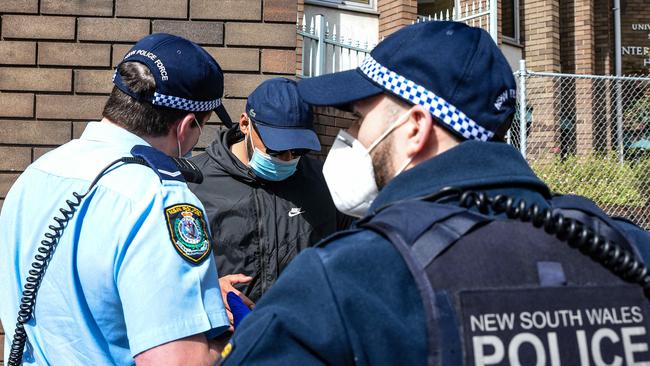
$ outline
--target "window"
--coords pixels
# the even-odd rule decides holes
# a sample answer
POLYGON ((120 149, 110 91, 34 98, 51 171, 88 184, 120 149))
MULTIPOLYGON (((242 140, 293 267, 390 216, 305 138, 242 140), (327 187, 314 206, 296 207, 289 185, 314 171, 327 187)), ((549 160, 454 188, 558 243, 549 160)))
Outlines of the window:
POLYGON ((417 7, 417 14, 425 19, 429 16, 436 16, 440 14, 444 16, 448 13, 453 17, 453 11, 455 6, 457 9, 457 4, 460 0, 418 0, 417 7))
POLYGON ((329 5, 341 8, 363 9, 368 10, 374 10, 375 6, 376 0, 305 0, 305 3, 313 4, 318 5, 329 5))
POLYGON ((518 44, 520 40, 519 33, 519 0, 504 0, 502 3, 501 19, 502 27, 502 32, 504 39, 509 40, 518 44))

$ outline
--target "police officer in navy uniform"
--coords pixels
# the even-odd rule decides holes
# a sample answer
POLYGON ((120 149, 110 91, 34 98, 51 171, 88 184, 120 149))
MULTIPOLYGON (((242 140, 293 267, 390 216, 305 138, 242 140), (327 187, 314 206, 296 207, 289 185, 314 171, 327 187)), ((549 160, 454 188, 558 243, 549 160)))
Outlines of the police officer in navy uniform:
POLYGON ((187 155, 198 141, 202 128, 214 110, 223 119, 229 118, 221 103, 223 92, 223 74, 218 64, 205 50, 190 41, 173 35, 158 33, 143 38, 127 53, 114 75, 115 86, 105 106, 101 122, 90 122, 81 137, 46 154, 27 168, 7 195, 0 217, 0 314, 5 332, 4 358, 8 364, 99 365, 151 365, 212 364, 217 357, 218 337, 228 329, 229 323, 220 293, 210 234, 203 206, 188 188, 182 172, 171 158, 187 155), (32 317, 24 317, 25 306, 35 302, 32 317), (136 156, 146 165, 129 163, 136 156), (21 311, 20 326, 15 326, 20 304, 21 311), (124 156, 131 159, 113 163, 124 156), (34 282, 38 293, 34 301, 34 282))
MULTIPOLYGON (((584 364, 588 362, 647 362, 650 358, 648 347, 648 308, 640 286, 622 287, 624 282, 597 263, 566 244, 548 247, 529 242, 530 248, 508 241, 508 230, 497 237, 474 235, 472 245, 457 244, 437 253, 435 270, 427 273, 435 284, 428 299, 420 295, 421 285, 392 239, 364 226, 381 216, 406 238, 418 230, 421 223, 448 211, 450 217, 460 212, 473 217, 480 214, 461 208, 457 195, 446 195, 450 191, 480 190, 487 193, 509 195, 541 209, 548 207, 552 194, 513 147, 495 140, 502 139, 515 111, 515 83, 508 63, 486 31, 453 22, 429 22, 406 27, 382 41, 358 69, 304 80, 298 84, 302 96, 308 103, 334 106, 353 111, 357 118, 350 129, 340 132, 325 162, 324 175, 339 210, 362 218, 353 229, 337 234, 298 256, 240 325, 223 353, 226 365, 253 364, 301 365, 322 364, 340 365, 507 364, 584 364), (602 312, 603 308, 620 321, 615 329, 574 328, 588 325, 589 304, 602 312), (634 291, 637 300, 611 307, 606 301, 618 301, 627 290, 634 291), (592 296, 589 283, 615 286, 592 296), (523 283, 494 294, 481 292, 519 282, 523 283), (569 313, 554 305, 562 306, 581 303, 569 313), (424 307, 425 300, 435 302, 435 311, 424 307), (524 296, 512 289, 532 287, 524 296), (565 290, 560 297, 549 291, 565 290), (422 212, 421 206, 435 208, 422 212)), ((637 238, 636 261, 642 245, 648 246, 647 233, 628 222, 616 220, 613 227, 629 238, 637 238)), ((436 250, 437 240, 418 247, 424 257, 436 250)), ((454 230, 443 231, 442 239, 456 235, 454 230)), ((531 227, 535 237, 544 231, 531 227)))
POLYGON ((311 107, 300 98, 295 81, 284 78, 275 78, 263 82, 248 96, 245 112, 241 113, 238 125, 221 130, 204 154, 193 157, 192 161, 200 168, 205 178, 200 185, 191 184, 190 188, 205 206, 212 230, 213 240, 217 244, 214 252, 221 277, 222 290, 239 292, 231 286, 239 283, 240 290, 255 302, 268 290, 288 264, 299 252, 338 230, 347 228, 350 218, 338 212, 331 198, 322 173, 323 162, 306 155, 321 148, 313 123, 311 107))

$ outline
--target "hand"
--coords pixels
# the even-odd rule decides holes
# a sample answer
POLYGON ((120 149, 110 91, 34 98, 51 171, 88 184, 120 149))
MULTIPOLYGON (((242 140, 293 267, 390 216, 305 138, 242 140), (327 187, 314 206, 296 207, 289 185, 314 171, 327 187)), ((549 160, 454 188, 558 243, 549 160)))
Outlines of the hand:
POLYGON ((234 274, 232 275, 227 275, 219 278, 219 282, 223 301, 226 309, 230 324, 230 330, 233 331, 234 327, 233 328, 234 322, 233 315, 227 300, 227 296, 228 292, 233 292, 241 298, 245 305, 252 309, 254 308, 255 304, 247 297, 235 288, 233 285, 238 284, 244 284, 249 283, 252 279, 252 277, 241 274, 234 274))

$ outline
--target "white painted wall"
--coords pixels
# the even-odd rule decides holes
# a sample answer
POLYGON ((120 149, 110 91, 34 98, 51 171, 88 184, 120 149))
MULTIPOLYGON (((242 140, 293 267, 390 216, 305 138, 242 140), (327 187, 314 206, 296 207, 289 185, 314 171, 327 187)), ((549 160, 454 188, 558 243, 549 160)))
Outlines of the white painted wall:
MULTIPOLYGON (((305 17, 307 25, 307 31, 309 31, 313 17, 320 14, 324 16, 327 23, 330 37, 335 32, 337 41, 341 42, 344 36, 343 43, 357 46, 361 48, 370 48, 378 42, 378 29, 379 25, 378 14, 367 11, 353 11, 344 9, 305 3, 305 17)), ((366 58, 366 53, 335 47, 328 45, 326 51, 324 73, 328 73, 356 68, 366 58)), ((312 69, 316 62, 316 47, 313 41, 307 40, 304 44, 304 60, 306 64, 303 68, 303 74, 307 76, 313 76, 312 69)))
POLYGON ((503 42, 500 48, 507 60, 513 71, 517 71, 519 68, 519 62, 523 57, 522 49, 523 48, 504 43, 503 42))
POLYGON ((335 27, 337 36, 342 34, 346 36, 362 42, 367 42, 375 44, 378 42, 378 33, 379 24, 378 15, 364 12, 357 12, 323 6, 309 4, 305 4, 305 16, 309 19, 313 16, 320 14, 325 15, 330 28, 331 33, 335 27))

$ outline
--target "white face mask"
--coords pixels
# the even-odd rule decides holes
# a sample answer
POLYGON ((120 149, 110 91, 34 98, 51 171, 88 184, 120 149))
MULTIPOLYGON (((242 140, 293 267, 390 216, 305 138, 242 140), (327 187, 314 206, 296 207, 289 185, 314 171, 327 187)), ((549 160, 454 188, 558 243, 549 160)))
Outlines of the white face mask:
MULTIPOLYGON (((356 217, 363 217, 378 194, 378 188, 376 184, 374 169, 370 152, 393 131, 403 123, 409 115, 409 111, 400 116, 393 124, 366 149, 362 143, 343 130, 339 132, 327 156, 323 169, 323 174, 337 209, 345 214, 356 217)), ((401 173, 411 161, 411 157, 395 174, 401 173)))

